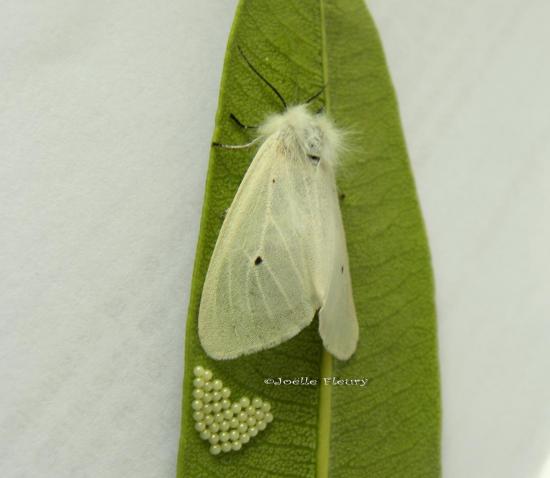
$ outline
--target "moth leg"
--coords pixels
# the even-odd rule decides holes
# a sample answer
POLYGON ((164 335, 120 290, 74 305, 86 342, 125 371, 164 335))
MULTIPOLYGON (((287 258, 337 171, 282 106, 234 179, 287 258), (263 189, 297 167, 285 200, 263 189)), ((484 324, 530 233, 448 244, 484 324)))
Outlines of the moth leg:
MULTIPOLYGON (((324 91, 326 87, 326 85, 324 85, 320 90, 308 98, 305 102, 305 104, 308 104, 312 102, 320 96, 324 91)), ((320 107, 322 108, 318 111, 321 112, 323 108, 324 107, 320 107)))
POLYGON ((251 147, 263 138, 259 137, 258 137, 251 141, 251 142, 239 145, 227 144, 217 142, 213 142, 212 145, 214 147, 218 147, 226 149, 245 149, 251 147))
POLYGON ((230 113, 230 117, 237 125, 243 129, 256 129, 260 126, 256 125, 249 125, 245 124, 238 119, 233 113, 230 113))
POLYGON ((229 207, 225 209, 224 210, 220 215, 220 218, 223 222, 225 219, 225 218, 227 215, 230 209, 229 207))
POLYGON ((346 195, 339 187, 337 187, 337 191, 338 197, 341 202, 345 199, 346 195))

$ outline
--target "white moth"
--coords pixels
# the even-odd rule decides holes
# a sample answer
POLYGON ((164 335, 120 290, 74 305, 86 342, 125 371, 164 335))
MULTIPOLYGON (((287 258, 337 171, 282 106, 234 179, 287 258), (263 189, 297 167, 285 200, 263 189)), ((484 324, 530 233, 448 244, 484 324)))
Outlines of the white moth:
POLYGON ((310 324, 318 311, 320 336, 326 349, 338 359, 347 360, 355 351, 358 338, 358 326, 353 298, 346 243, 335 179, 335 170, 341 135, 325 114, 310 114, 305 104, 288 108, 284 113, 271 116, 259 128, 260 137, 264 140, 245 175, 223 222, 206 276, 199 311, 199 335, 201 343, 207 354, 214 359, 231 359, 275 346, 293 337, 310 324))

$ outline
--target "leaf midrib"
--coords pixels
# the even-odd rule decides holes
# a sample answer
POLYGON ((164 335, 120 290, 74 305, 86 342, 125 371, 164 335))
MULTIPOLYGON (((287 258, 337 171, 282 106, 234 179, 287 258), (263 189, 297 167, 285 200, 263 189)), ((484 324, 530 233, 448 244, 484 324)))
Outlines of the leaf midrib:
MULTIPOLYGON (((318 438, 316 468, 317 478, 328 478, 329 474, 330 440, 331 412, 331 386, 324 383, 323 378, 332 376, 332 357, 323 346, 322 352, 320 377, 318 438)), ((325 111, 330 112, 330 88, 328 82, 328 61, 326 44, 325 17, 325 11, 324 0, 320 0, 320 17, 323 83, 325 91, 325 111)))

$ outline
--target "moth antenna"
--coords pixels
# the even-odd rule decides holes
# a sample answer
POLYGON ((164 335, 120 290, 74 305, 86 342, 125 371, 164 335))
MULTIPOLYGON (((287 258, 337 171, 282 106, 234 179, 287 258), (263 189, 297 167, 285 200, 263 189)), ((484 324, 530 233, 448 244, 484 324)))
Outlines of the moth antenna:
POLYGON ((287 103, 283 97, 273 85, 255 68, 245 55, 240 46, 237 46, 239 52, 249 67, 267 86, 275 93, 282 103, 285 110, 287 107, 287 103))
POLYGON ((256 129, 260 126, 256 125, 247 125, 242 122, 232 113, 230 113, 230 118, 240 127, 244 129, 256 129))
POLYGON ((320 96, 324 91, 326 87, 326 85, 324 85, 318 92, 314 94, 305 101, 306 104, 308 104, 312 102, 320 96))

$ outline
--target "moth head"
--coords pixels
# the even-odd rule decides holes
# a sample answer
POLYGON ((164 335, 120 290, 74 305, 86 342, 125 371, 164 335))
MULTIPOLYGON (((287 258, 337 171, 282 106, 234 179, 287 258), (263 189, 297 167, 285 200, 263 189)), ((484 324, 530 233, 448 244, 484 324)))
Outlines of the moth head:
POLYGON ((297 137, 303 137, 306 130, 311 124, 313 116, 307 109, 307 105, 297 105, 288 107, 284 112, 270 115, 260 126, 259 131, 260 135, 267 136, 277 133, 293 132, 297 137))

